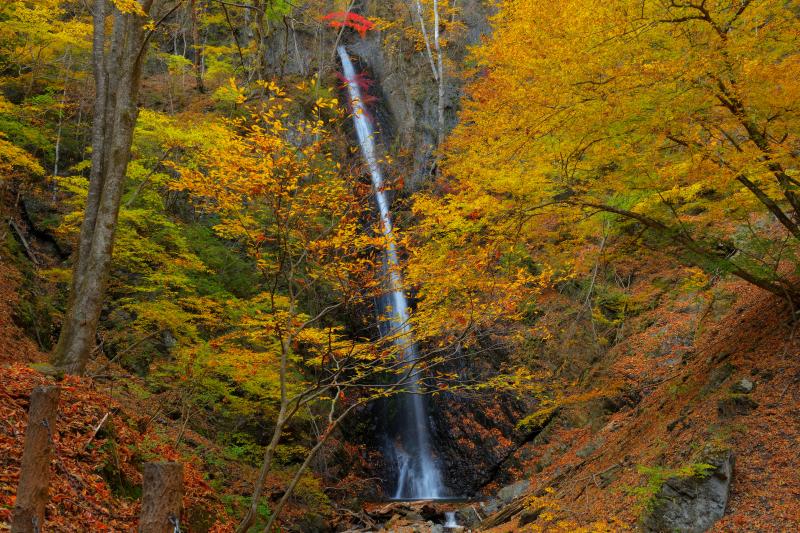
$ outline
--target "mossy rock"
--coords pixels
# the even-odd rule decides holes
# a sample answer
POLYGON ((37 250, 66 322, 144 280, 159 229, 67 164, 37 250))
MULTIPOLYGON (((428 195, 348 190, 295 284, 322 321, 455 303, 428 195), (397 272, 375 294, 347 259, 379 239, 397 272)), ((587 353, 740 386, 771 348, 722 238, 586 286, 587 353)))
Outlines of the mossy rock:
POLYGON ((693 475, 671 477, 665 480, 653 500, 641 522, 641 530, 647 533, 664 533, 676 531, 688 533, 701 533, 706 531, 724 515, 728 499, 734 464, 734 457, 730 450, 708 450, 701 459, 703 466, 707 467, 693 475))

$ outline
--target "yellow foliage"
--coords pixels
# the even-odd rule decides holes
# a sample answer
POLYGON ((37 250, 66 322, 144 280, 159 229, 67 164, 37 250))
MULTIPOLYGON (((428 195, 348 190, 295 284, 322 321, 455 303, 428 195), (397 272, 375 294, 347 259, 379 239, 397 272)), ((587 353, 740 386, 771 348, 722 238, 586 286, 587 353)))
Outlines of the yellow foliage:
POLYGON ((111 0, 113 5, 121 12, 127 14, 132 14, 143 17, 147 16, 140 3, 136 0, 111 0))
POLYGON ((572 256, 576 245, 603 232, 609 217, 594 216, 606 206, 648 217, 667 229, 657 235, 680 248, 674 254, 708 270, 731 269, 730 262, 758 277, 773 278, 769 265, 797 258, 778 241, 771 245, 769 232, 751 224, 753 215, 763 216, 768 207, 743 185, 745 176, 792 216, 791 199, 797 184, 791 182, 798 166, 800 116, 796 103, 800 94, 800 52, 791 44, 800 30, 800 21, 784 1, 771 0, 743 5, 732 1, 709 2, 707 13, 689 3, 630 0, 565 0, 557 5, 541 0, 500 1, 491 38, 473 50, 474 73, 458 124, 442 149, 441 180, 415 198, 414 212, 421 220, 408 276, 421 286, 420 313, 428 313, 447 330, 457 330, 456 321, 469 325, 482 316, 519 320, 523 311, 533 307, 541 288, 587 269, 572 256), (746 252, 731 258, 719 258, 712 250, 724 238, 746 252), (694 240, 712 252, 703 255, 675 244, 694 240))
POLYGON ((23 149, 6 140, 4 134, 0 131, 0 180, 5 179, 9 179, 27 173, 39 176, 44 175, 45 171, 36 159, 23 149))

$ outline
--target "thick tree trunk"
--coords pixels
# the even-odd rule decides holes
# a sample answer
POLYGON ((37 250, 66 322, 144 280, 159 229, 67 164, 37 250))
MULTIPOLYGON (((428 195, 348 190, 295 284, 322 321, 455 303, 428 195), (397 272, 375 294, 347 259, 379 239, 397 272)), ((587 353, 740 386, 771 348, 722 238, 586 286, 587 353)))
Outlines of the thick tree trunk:
MULTIPOLYGON (((68 309, 58 342, 53 354, 53 365, 68 373, 82 374, 95 345, 96 328, 101 314, 105 286, 111 262, 114 238, 125 176, 130 157, 132 138, 138 112, 137 101, 147 37, 143 19, 134 15, 121 13, 106 0, 94 0, 94 23, 93 55, 96 90, 92 136, 92 164, 87 202, 78 245, 68 309), (113 13, 113 30, 107 47, 106 16, 113 13)), ((161 0, 139 0, 146 14, 152 12, 161 0)))
POLYGON ((43 530, 45 508, 48 500, 49 470, 53 447, 53 434, 55 427, 59 395, 60 391, 58 387, 37 387, 32 391, 19 481, 11 528, 12 533, 31 533, 43 530))
POLYGON ((139 533, 173 533, 180 525, 180 519, 182 511, 183 485, 183 465, 176 462, 152 462, 144 464, 142 505, 140 517, 139 533))

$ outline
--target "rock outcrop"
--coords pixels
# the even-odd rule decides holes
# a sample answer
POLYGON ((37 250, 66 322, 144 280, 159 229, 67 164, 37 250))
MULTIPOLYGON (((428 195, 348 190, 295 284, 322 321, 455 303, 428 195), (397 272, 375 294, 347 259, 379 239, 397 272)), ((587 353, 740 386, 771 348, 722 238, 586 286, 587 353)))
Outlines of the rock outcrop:
MULTIPOLYGON (((391 152, 407 151, 406 155, 413 167, 413 174, 404 177, 407 190, 414 190, 420 187, 431 170, 437 139, 437 85, 424 52, 398 46, 386 32, 371 32, 363 39, 356 39, 347 47, 361 58, 370 71, 381 91, 381 102, 388 114, 391 122, 391 131, 384 131, 384 141, 391 152)), ((459 3, 460 30, 443 36, 447 41, 445 49, 445 121, 448 132, 456 123, 460 99, 462 95, 463 79, 452 74, 465 59, 468 47, 479 43, 482 36, 490 32, 489 18, 493 9, 487 3, 480 0, 466 0, 459 3)), ((397 15, 391 3, 366 0, 364 4, 364 14, 389 20, 396 19, 397 15)))
POLYGON ((677 477, 666 480, 656 498, 652 509, 642 522, 642 531, 649 533, 668 533, 676 531, 687 533, 701 533, 706 531, 724 515, 728 499, 734 464, 733 454, 729 451, 725 451, 707 455, 702 461, 715 467, 711 472, 703 476, 677 477))

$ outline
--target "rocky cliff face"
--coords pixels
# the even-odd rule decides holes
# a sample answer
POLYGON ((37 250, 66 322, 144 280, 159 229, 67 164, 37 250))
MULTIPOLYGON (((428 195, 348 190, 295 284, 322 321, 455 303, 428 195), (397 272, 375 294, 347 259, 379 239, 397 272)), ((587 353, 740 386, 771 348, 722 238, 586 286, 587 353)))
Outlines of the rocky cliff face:
MULTIPOLYGON (((396 37, 392 32, 376 31, 370 33, 363 39, 354 38, 348 44, 350 51, 360 57, 381 90, 382 103, 391 118, 391 131, 384 130, 384 141, 390 151, 412 171, 404 179, 406 189, 412 191, 420 188, 433 168, 437 134, 437 86, 424 51, 415 50, 412 44, 396 37)), ((463 83, 460 74, 469 46, 476 44, 490 31, 489 20, 492 9, 481 0, 465 0, 459 3, 460 11, 457 16, 461 23, 460 30, 441 36, 448 41, 445 50, 445 111, 446 127, 449 131, 456 124, 463 83)), ((406 13, 400 15, 392 2, 364 0, 363 11, 365 15, 388 20, 403 18, 404 24, 418 26, 412 16, 410 3, 406 4, 406 13)))
MULTIPOLYGON (((391 21, 390 28, 371 30, 363 38, 348 29, 342 33, 341 40, 356 57, 360 67, 366 70, 373 81, 379 109, 386 114, 380 118, 383 144, 399 163, 406 191, 414 191, 422 186, 434 167, 437 136, 437 85, 424 50, 410 38, 405 30, 419 31, 419 25, 414 13, 414 1, 359 0, 353 7, 353 11, 377 20, 391 21)), ((267 57, 268 69, 280 76, 293 75, 309 77, 317 72, 326 77, 339 70, 333 32, 321 26, 303 26, 289 22, 271 27, 267 57), (319 70, 320 57, 323 65, 319 70)), ((463 0, 456 3, 456 14, 441 25, 445 62, 445 123, 448 131, 455 125, 464 83, 463 74, 469 47, 479 43, 490 31, 489 19, 494 9, 487 0, 463 0)))

